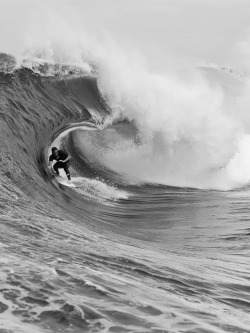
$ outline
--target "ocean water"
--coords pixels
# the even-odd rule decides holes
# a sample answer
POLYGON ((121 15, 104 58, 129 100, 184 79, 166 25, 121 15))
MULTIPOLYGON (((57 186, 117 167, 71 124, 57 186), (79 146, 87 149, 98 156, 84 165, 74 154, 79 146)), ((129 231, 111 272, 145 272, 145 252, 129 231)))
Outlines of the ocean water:
POLYGON ((0 166, 0 333, 50 332, 79 332, 203 333, 250 332, 250 214, 249 128, 247 105, 247 80, 219 68, 199 69, 194 78, 170 78, 154 76, 150 85, 143 72, 141 81, 134 81, 128 86, 130 75, 116 78, 111 83, 105 71, 84 71, 68 66, 45 64, 30 68, 26 65, 16 68, 12 57, 2 55, 0 83, 0 166), (48 155, 53 144, 68 151, 72 157, 71 169, 73 188, 60 185, 47 167, 48 155))

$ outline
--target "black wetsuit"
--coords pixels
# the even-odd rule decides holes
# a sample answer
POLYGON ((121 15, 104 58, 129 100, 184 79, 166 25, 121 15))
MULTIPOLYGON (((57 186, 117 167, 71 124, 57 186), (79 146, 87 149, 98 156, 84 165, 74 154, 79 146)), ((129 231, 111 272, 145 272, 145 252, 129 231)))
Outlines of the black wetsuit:
MULTIPOLYGON (((58 170, 59 168, 63 168, 69 180, 70 178, 70 173, 68 169, 70 165, 70 160, 66 161, 68 162, 56 162, 53 166, 53 168, 58 175, 59 175, 59 171, 58 170)), ((49 160, 50 162, 54 160, 58 161, 63 160, 65 160, 68 156, 68 155, 65 151, 59 150, 58 149, 58 154, 59 155, 55 156, 52 154, 50 155, 49 160)))

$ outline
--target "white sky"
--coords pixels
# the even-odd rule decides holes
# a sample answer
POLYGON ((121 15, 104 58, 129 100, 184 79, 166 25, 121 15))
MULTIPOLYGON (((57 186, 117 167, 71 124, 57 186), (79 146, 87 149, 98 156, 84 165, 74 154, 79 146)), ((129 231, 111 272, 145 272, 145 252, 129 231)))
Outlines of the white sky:
MULTIPOLYGON (((38 22, 42 31, 42 26, 46 21, 47 14, 58 16, 63 23, 79 31, 83 26, 100 34, 104 32, 109 35, 126 50, 127 47, 140 51, 151 61, 162 62, 169 54, 178 56, 204 60, 208 62, 229 63, 234 61, 239 47, 239 42, 246 40, 248 37, 250 21, 250 0, 42 0, 0 0, 1 9, 0 20, 0 48, 21 47, 22 36, 38 22)), ((248 56, 248 50, 244 51, 248 56)))

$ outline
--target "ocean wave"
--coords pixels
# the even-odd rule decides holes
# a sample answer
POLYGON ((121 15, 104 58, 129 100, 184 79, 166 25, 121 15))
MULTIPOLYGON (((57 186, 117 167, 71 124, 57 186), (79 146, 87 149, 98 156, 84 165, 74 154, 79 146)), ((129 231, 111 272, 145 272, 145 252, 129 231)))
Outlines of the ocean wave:
MULTIPOLYGON (((88 114, 87 119, 97 125, 99 130, 94 133, 85 133, 79 130, 71 134, 72 149, 78 150, 75 156, 79 163, 84 162, 84 171, 86 167, 86 152, 91 151, 96 157, 95 164, 103 167, 95 172, 96 176, 103 177, 103 172, 115 181, 131 184, 153 183, 169 186, 190 187, 227 190, 247 185, 250 178, 248 148, 249 144, 248 117, 246 113, 248 80, 219 68, 199 68, 189 77, 184 76, 182 83, 179 77, 156 76, 147 72, 143 69, 131 68, 121 68, 115 63, 112 72, 117 71, 115 76, 110 77, 110 63, 103 62, 96 67, 87 68, 46 61, 42 57, 22 59, 22 65, 11 74, 8 70, 14 63, 14 57, 2 54, 2 69, 7 69, 2 75, 3 82, 10 82, 15 77, 29 75, 30 82, 44 82, 44 90, 39 92, 41 100, 45 98, 50 90, 58 98, 62 95, 61 106, 57 99, 54 104, 55 114, 70 109, 68 120, 61 125, 62 130, 77 120, 81 121, 81 115, 88 114), (133 93, 128 86, 128 80, 133 86, 133 93), (183 101, 179 102, 179 96, 184 97, 183 101), (185 81, 190 81, 188 86, 185 81), (123 155, 118 154, 123 150, 123 155)), ((56 134, 60 127, 56 127, 52 135, 56 134)), ((23 100, 16 103, 22 107, 23 100)), ((50 96, 52 101, 55 96, 50 96)))

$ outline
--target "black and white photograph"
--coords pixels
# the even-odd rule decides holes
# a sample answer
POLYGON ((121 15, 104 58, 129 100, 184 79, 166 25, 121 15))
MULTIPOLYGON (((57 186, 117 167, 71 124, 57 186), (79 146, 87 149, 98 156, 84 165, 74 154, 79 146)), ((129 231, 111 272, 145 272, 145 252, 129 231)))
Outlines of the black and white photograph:
POLYGON ((250 0, 0 0, 0 333, 250 333, 250 0))

